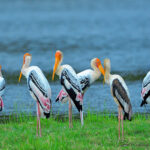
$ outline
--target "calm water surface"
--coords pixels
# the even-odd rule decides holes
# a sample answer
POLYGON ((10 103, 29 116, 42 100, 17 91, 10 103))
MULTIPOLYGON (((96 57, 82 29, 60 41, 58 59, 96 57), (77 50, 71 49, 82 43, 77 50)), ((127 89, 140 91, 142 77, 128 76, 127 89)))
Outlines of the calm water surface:
MULTIPOLYGON (((29 93, 26 85, 21 85, 17 84, 19 85, 9 85, 7 86, 4 98, 5 108, 2 114, 9 114, 13 113, 24 112, 36 114, 36 103, 31 97, 29 93)), ((105 85, 97 83, 90 87, 84 96, 84 112, 90 111, 93 112, 117 112, 118 109, 116 104, 111 96, 110 91, 109 85, 105 85)), ((150 112, 150 108, 148 105, 145 109, 145 107, 140 107, 141 100, 140 96, 141 84, 140 82, 127 82, 127 84, 129 88, 133 110, 134 113, 140 112, 144 113, 148 113, 150 112)), ((55 102, 56 97, 61 88, 60 84, 51 84, 52 92, 52 113, 56 114, 60 113, 61 114, 66 114, 68 111, 68 102, 64 104, 58 103, 55 102)), ((75 107, 73 108, 74 114, 78 113, 75 107)))

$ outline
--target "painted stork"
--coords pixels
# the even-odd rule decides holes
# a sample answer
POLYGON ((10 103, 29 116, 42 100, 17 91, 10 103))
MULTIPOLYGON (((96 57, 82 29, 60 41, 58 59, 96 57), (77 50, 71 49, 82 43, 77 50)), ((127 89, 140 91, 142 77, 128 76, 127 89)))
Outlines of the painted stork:
POLYGON ((25 53, 23 59, 23 64, 19 78, 19 83, 22 76, 22 73, 27 79, 27 85, 30 93, 33 99, 36 100, 37 104, 37 135, 41 136, 41 129, 40 120, 40 116, 48 118, 50 117, 51 101, 51 89, 49 84, 46 78, 40 68, 36 66, 30 66, 31 61, 32 57, 29 53, 25 53))
POLYGON ((5 80, 2 75, 1 70, 1 65, 0 68, 0 111, 2 111, 4 106, 2 97, 4 93, 5 87, 5 80))
MULTIPOLYGON (((91 68, 94 70, 88 69, 77 74, 77 76, 80 82, 83 93, 87 92, 86 91, 93 82, 95 82, 100 76, 102 71, 103 75, 104 75, 104 70, 102 64, 101 66, 101 61, 97 58, 95 58, 91 60, 91 68), (100 71, 101 69, 101 72, 100 71)), ((65 103, 69 98, 68 94, 65 92, 64 88, 62 88, 58 95, 56 99, 56 102, 59 101, 63 103, 65 103)), ((71 110, 71 116, 72 114, 72 109, 71 110)), ((72 104, 71 107, 72 108, 72 104)), ((72 116, 71 117, 72 119, 72 116)))
MULTIPOLYGON (((57 50, 55 54, 55 64, 54 66, 52 80, 54 80, 55 73, 59 76, 61 84, 63 87, 63 88, 60 93, 63 96, 67 95, 66 96, 66 98, 69 94, 69 127, 72 127, 72 106, 71 101, 74 104, 80 113, 81 125, 83 125, 83 111, 82 107, 83 103, 83 97, 84 89, 80 83, 80 80, 78 76, 71 66, 67 65, 61 65, 63 59, 63 55, 61 51, 57 50)), ((83 72, 86 77, 90 78, 90 75, 86 75, 86 72, 91 72, 92 75, 92 72, 95 76, 99 77, 99 74, 95 74, 90 70, 91 71, 87 71, 83 72)), ((83 86, 88 87, 90 83, 92 80, 90 81, 86 78, 84 79, 88 82, 83 83, 86 84, 83 86)))
POLYGON ((119 130, 118 135, 120 140, 120 120, 121 118, 122 130, 122 138, 124 138, 123 122, 123 118, 126 119, 126 118, 131 121, 132 111, 132 107, 131 105, 129 92, 127 86, 122 77, 118 75, 114 75, 110 74, 110 61, 109 59, 105 59, 104 62, 104 68, 105 72, 104 79, 107 84, 110 85, 111 93, 113 97, 115 102, 117 103, 118 107, 118 122, 119 120, 118 129, 119 130), (124 118, 122 112, 122 110, 124 113, 124 118))
POLYGON ((145 77, 142 84, 142 89, 141 94, 142 100, 141 107, 146 104, 150 103, 150 70, 145 77))

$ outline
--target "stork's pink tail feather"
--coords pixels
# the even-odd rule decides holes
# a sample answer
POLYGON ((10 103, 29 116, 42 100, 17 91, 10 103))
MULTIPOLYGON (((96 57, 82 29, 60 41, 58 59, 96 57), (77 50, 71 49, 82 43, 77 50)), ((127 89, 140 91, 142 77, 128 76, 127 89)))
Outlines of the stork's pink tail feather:
POLYGON ((1 112, 4 106, 3 100, 0 96, 0 104, 1 112))

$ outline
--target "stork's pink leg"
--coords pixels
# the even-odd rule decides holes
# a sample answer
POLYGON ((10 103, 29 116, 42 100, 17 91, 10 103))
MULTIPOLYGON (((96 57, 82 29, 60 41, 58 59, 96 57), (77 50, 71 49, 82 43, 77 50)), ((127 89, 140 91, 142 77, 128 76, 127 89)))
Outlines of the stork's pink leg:
POLYGON ((72 128, 72 106, 70 98, 69 101, 69 128, 72 128))
POLYGON ((119 120, 118 127, 118 136, 120 140, 120 107, 118 107, 118 122, 119 120))
POLYGON ((124 139, 124 134, 123 121, 123 114, 121 110, 121 116, 122 128, 122 139, 124 139))
POLYGON ((39 132, 41 138, 41 129, 40 118, 39 119, 39 130, 40 134, 39 132))
POLYGON ((80 114, 81 124, 83 127, 83 111, 80 111, 80 114))
POLYGON ((36 132, 36 136, 38 136, 38 117, 37 119, 37 127, 36 132))
POLYGON ((36 136, 38 136, 39 123, 39 119, 38 108, 38 100, 37 102, 37 125, 36 136))
POLYGON ((39 101, 38 103, 38 115, 39 127, 39 131, 40 133, 39 134, 41 138, 41 130, 40 117, 40 110, 39 101))

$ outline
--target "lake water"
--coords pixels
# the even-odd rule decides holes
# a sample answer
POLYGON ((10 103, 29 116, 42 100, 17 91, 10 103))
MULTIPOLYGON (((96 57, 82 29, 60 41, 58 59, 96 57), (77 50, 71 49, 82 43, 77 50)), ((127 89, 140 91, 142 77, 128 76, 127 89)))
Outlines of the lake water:
MULTIPOLYGON (((0 0, 0 63, 2 66, 4 77, 6 78, 7 86, 3 99, 4 99, 5 110, 0 114, 7 114, 18 111, 35 113, 36 109, 36 105, 30 96, 25 82, 18 84, 17 81, 22 64, 24 52, 28 52, 32 54, 32 65, 38 65, 50 79, 53 67, 55 50, 59 49, 62 50, 64 54, 64 59, 63 63, 70 64, 78 72, 90 68, 90 60, 95 57, 99 57, 103 63, 104 58, 110 58, 112 68, 112 72, 116 72, 122 75, 126 81, 130 91, 132 106, 133 104, 133 112, 150 112, 150 107, 144 108, 139 107, 141 100, 140 95, 142 79, 150 67, 149 55, 150 53, 150 0, 144 0, 140 1, 134 0, 128 0, 124 1, 116 0, 110 1, 112 0, 75 0, 77 1, 69 0, 35 0, 31 1, 27 0, 22 0, 4 1, 0 0)), ((110 88, 106 85, 103 86, 101 82, 96 82, 87 91, 84 98, 84 111, 90 110, 96 112, 108 111, 112 112, 117 111, 117 107, 110 94, 110 88)), ((54 113, 58 112, 63 113, 67 112, 68 104, 56 104, 54 101, 61 87, 59 82, 52 82, 49 79, 52 90, 52 94, 53 106, 52 110, 54 113)), ((73 110, 77 113, 76 109, 73 110)))

